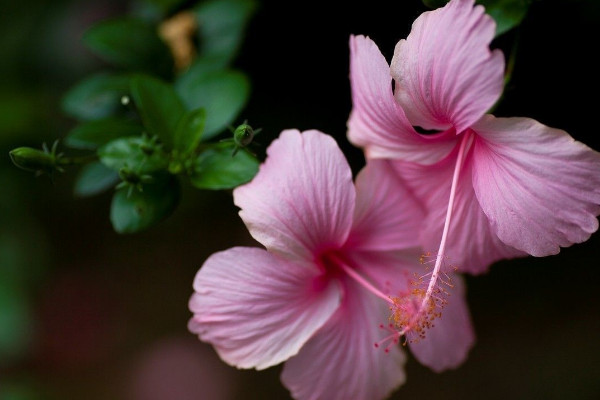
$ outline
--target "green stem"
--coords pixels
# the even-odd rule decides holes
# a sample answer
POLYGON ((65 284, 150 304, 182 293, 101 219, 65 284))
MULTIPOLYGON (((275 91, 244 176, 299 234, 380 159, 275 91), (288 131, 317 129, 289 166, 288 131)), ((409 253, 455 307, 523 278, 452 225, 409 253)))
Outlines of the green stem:
POLYGON ((97 161, 99 158, 97 154, 90 154, 90 155, 75 157, 59 157, 57 161, 58 166, 63 166, 76 165, 85 164, 90 162, 97 161))

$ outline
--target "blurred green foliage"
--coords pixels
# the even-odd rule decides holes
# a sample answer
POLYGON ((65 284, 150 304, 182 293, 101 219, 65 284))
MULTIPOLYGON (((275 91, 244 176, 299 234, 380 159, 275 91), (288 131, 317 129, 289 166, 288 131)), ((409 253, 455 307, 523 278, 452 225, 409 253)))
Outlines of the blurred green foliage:
POLYGON ((162 143, 169 147, 173 144, 174 138, 178 123, 185 113, 185 109, 183 103, 172 86, 155 78, 147 76, 135 76, 131 81, 131 93, 137 107, 143 123, 149 134, 158 137, 162 143))
POLYGON ((60 171, 64 165, 92 162, 89 166, 85 165, 76 181, 74 192, 81 197, 101 193, 117 184, 111 207, 111 222, 118 233, 134 233, 152 226, 170 215, 176 207, 180 190, 180 177, 189 178, 193 186, 204 189, 231 189, 252 179, 258 168, 258 161, 251 152, 237 155, 223 145, 211 145, 209 140, 220 134, 235 121, 249 99, 250 85, 246 75, 229 67, 240 46, 245 28, 256 7, 253 0, 208 0, 190 8, 181 8, 182 1, 166 1, 149 1, 139 7, 137 15, 123 16, 96 23, 85 32, 83 40, 88 49, 112 66, 111 70, 93 74, 75 85, 62 99, 63 111, 80 122, 66 137, 64 143, 72 149, 95 152, 96 157, 64 156, 27 148, 13 152, 13 160, 22 167, 36 161, 31 155, 39 154, 50 160, 41 168, 27 168, 53 175, 53 168, 60 171), (19 157, 23 153, 32 157, 19 157))
POLYGON ((143 190, 129 190, 128 187, 123 187, 116 192, 112 200, 110 218, 114 228, 119 233, 133 233, 147 228, 166 215, 170 214, 175 207, 179 199, 179 187, 175 178, 165 174, 160 176, 154 176, 151 182, 144 184, 143 190))
POLYGON ((99 162, 93 162, 82 167, 75 181, 74 188, 74 194, 80 197, 84 197, 96 195, 101 193, 116 185, 119 181, 119 177, 118 173, 99 162))
POLYGON ((0 224, 0 398, 19 400, 45 398, 45 391, 30 381, 32 373, 21 367, 32 351, 38 351, 43 335, 32 295, 45 273, 48 245, 29 209, 34 194, 49 187, 47 182, 29 183, 17 169, 7 170, 9 149, 17 147, 11 154, 13 161, 23 169, 54 175, 68 166, 79 165, 72 192, 79 197, 95 196, 114 188, 109 216, 114 230, 120 233, 132 233, 147 229, 171 214, 179 203, 182 181, 190 181, 189 186, 211 190, 232 188, 251 179, 258 169, 258 160, 248 151, 232 157, 233 146, 213 139, 234 122, 248 101, 251 86, 245 74, 230 67, 242 42, 245 28, 256 7, 254 0, 210 0, 197 3, 169 0, 138 1, 127 15, 95 22, 83 35, 72 38, 73 43, 59 43, 61 29, 74 29, 71 25, 83 23, 70 17, 69 12, 85 13, 85 8, 104 13, 89 2, 85 6, 64 0, 50 2, 39 0, 27 7, 14 3, 3 5, 5 17, 0 36, 0 47, 8 57, 0 66, 0 148, 4 149, 6 165, 1 169, 0 224), (177 66, 172 45, 161 36, 161 25, 185 10, 197 24, 192 36, 186 37, 194 50, 192 64, 184 68, 177 66), (76 46, 78 41, 105 63, 100 71, 88 58, 55 53, 76 46), (67 69, 76 63, 78 71, 89 72, 65 94, 61 101, 50 95, 72 80, 67 69), (40 150, 39 140, 51 143, 64 136, 60 148, 40 150), (59 114, 59 108, 78 123, 72 128, 59 114), (53 81, 51 77, 68 77, 63 81, 53 81))
POLYGON ((250 85, 246 76, 238 71, 224 70, 213 71, 201 74, 196 74, 191 70, 179 78, 176 83, 176 89, 188 109, 202 108, 206 110, 206 122, 203 134, 203 139, 207 140, 222 132, 235 118, 244 106, 250 94, 250 85))
POLYGON ((125 113, 126 109, 121 106, 121 98, 129 92, 129 77, 123 73, 119 75, 107 73, 98 73, 86 78, 75 86, 63 97, 62 106, 64 112, 72 117, 82 121, 95 120, 101 120, 111 116, 125 113))
POLYGON ((131 17, 124 17, 101 22, 93 26, 85 34, 83 40, 90 49, 99 56, 114 65, 131 71, 152 73, 167 78, 173 75, 173 60, 166 43, 159 37, 156 25, 131 17))
POLYGON ((64 143, 73 149, 94 150, 114 140, 122 137, 139 136, 144 132, 143 127, 138 122, 114 117, 110 117, 105 119, 82 122, 69 132, 65 139, 64 143))
POLYGON ((249 21, 256 9, 256 3, 252 0, 214 0, 201 3, 194 9, 199 28, 199 39, 201 43, 200 57, 194 63, 205 66, 210 63, 216 68, 217 65, 220 69, 227 66, 232 62, 240 48, 244 37, 244 33, 249 21))
POLYGON ((194 186, 200 189, 227 189, 237 186, 241 182, 249 181, 258 171, 258 164, 255 159, 249 152, 243 151, 236 155, 237 163, 231 163, 232 153, 232 148, 231 144, 225 143, 220 143, 207 148, 195 161, 193 167, 193 171, 191 175, 191 181, 194 186))

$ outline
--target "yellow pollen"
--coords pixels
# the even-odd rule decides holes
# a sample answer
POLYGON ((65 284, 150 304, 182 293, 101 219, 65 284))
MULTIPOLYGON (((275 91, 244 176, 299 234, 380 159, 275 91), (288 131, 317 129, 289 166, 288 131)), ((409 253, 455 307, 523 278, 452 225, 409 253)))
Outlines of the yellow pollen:
MULTIPOLYGON (((390 297, 392 304, 390 308, 391 313, 389 320, 401 334, 405 336, 407 342, 416 343, 424 339, 428 330, 434 327, 434 321, 442 316, 442 310, 448 303, 448 298, 451 294, 448 289, 454 288, 451 275, 441 270, 428 294, 428 287, 432 279, 432 275, 427 265, 430 261, 431 253, 425 253, 420 258, 420 263, 425 265, 426 273, 421 276, 413 274, 414 279, 409 282, 410 286, 406 291, 398 296, 390 297)), ((455 266, 450 266, 450 270, 455 270, 455 266)))
POLYGON ((419 259, 419 263, 421 264, 425 264, 427 262, 426 260, 431 257, 431 253, 429 252, 425 252, 427 253, 422 254, 419 259))
POLYGON ((434 326, 434 320, 441 317, 442 313, 437 306, 435 301, 431 296, 426 302, 424 306, 422 305, 426 295, 426 290, 419 288, 413 288, 408 295, 400 297, 391 297, 394 305, 389 308, 392 312, 389 322, 393 322, 397 329, 405 333, 409 342, 417 342, 425 338, 427 330, 434 326))

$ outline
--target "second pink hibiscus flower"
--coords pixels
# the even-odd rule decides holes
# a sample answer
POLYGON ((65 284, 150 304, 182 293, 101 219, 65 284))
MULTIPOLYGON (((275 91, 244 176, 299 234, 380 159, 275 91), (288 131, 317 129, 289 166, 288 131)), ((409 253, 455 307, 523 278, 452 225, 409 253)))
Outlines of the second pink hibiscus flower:
POLYGON ((410 35, 398 43, 390 67, 375 44, 370 39, 360 36, 351 38, 351 76, 353 108, 348 124, 348 136, 353 143, 364 148, 368 158, 391 158, 397 175, 426 208, 426 214, 420 229, 420 242, 425 249, 437 253, 441 259, 448 257, 464 272, 483 273, 491 263, 500 259, 524 255, 544 256, 558 253, 560 248, 587 240, 598 228, 597 217, 600 213, 600 154, 576 141, 565 132, 545 126, 534 120, 525 118, 498 118, 485 114, 499 98, 503 89, 504 58, 500 50, 490 51, 489 45, 494 36, 495 23, 474 0, 452 0, 443 8, 422 14, 414 23, 410 35), (421 135, 413 126, 439 132, 421 135), (392 77, 396 85, 392 91, 392 77))

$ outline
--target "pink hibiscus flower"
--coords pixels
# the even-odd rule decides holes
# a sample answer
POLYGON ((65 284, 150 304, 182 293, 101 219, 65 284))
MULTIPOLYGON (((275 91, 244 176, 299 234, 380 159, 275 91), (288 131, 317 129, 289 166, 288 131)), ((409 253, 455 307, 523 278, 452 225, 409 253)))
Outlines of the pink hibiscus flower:
POLYGON ((410 281, 418 265, 414 232, 422 218, 422 210, 396 180, 395 174, 383 172, 391 167, 387 161, 374 161, 361 171, 354 186, 349 166, 333 138, 316 131, 285 131, 267 149, 268 156, 254 180, 234 191, 234 200, 249 231, 267 249, 238 247, 214 254, 208 258, 196 276, 189 306, 194 315, 188 326, 201 340, 211 343, 224 361, 239 368, 263 369, 286 361, 281 378, 296 399, 382 399, 404 382, 404 356, 398 342, 401 335, 405 335, 416 358, 436 371, 455 367, 462 362, 473 343, 474 337, 460 279, 454 278, 454 293, 448 299, 440 282, 425 311, 418 311, 425 295, 421 280, 410 281), (427 338, 419 341, 428 327, 427 338))
POLYGON ((352 143, 364 147, 368 159, 383 158, 399 160, 392 163, 397 175, 425 208, 426 215, 420 229, 420 242, 425 250, 437 250, 438 260, 449 258, 462 271, 481 274, 495 260, 525 255, 542 256, 558 253, 561 247, 585 241, 597 230, 600 211, 600 155, 562 131, 548 127, 528 118, 497 118, 486 113, 500 97, 503 89, 504 59, 500 50, 490 51, 489 45, 494 36, 495 23, 474 0, 452 0, 444 7, 421 15, 414 23, 408 37, 397 44, 390 68, 378 48, 370 39, 360 36, 351 38, 351 77, 353 108, 348 124, 348 136, 352 143), (438 133, 421 134, 412 126, 418 126, 438 133))

